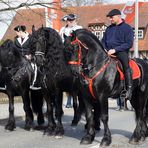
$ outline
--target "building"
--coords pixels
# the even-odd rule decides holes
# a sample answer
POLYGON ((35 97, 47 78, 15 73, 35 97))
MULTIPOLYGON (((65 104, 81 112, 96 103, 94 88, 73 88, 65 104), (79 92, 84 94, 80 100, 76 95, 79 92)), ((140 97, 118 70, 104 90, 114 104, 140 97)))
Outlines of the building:
MULTIPOLYGON (((111 10, 115 8, 122 10, 125 4, 112 4, 106 5, 99 3, 94 6, 71 7, 67 8, 67 12, 65 13, 76 13, 78 16, 78 24, 82 25, 84 28, 88 28, 100 39, 101 39, 106 28, 110 23, 106 17, 106 14, 111 10)), ((31 32, 32 25, 35 25, 37 29, 38 28, 42 26, 46 26, 48 24, 47 21, 46 12, 47 14, 46 8, 38 8, 34 9, 27 9, 29 10, 24 9, 20 9, 12 21, 10 25, 3 38, 3 40, 7 39, 8 38, 13 39, 15 35, 13 28, 18 24, 23 24, 27 26, 29 32, 31 32)), ((148 2, 144 2, 146 3, 140 8, 139 15, 139 49, 140 53, 141 53, 147 57, 148 57, 148 9, 148 2)), ((131 24, 134 30, 134 22, 131 23, 133 24, 131 24)), ((131 51, 131 55, 133 56, 133 48, 131 51)), ((64 11, 62 15, 66 14, 64 13, 64 11)), ((62 26, 64 25, 62 22, 62 26)))

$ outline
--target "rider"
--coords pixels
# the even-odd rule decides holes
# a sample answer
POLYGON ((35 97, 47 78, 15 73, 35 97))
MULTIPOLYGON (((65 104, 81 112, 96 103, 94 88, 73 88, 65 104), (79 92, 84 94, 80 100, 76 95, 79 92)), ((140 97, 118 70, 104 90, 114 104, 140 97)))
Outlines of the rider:
POLYGON ((64 41, 64 34, 67 36, 69 36, 71 32, 77 30, 78 29, 82 29, 82 26, 77 25, 77 20, 76 22, 77 16, 76 14, 68 14, 64 16, 63 16, 61 20, 67 24, 65 26, 61 28, 60 33, 61 38, 62 36, 63 43, 64 41))
POLYGON ((120 10, 116 9, 112 9, 107 15, 107 16, 111 22, 111 25, 107 27, 107 28, 104 34, 102 41, 104 48, 108 51, 108 55, 116 55, 116 56, 121 63, 123 67, 123 70, 125 78, 126 94, 126 98, 128 98, 130 100, 132 96, 132 85, 133 87, 132 75, 131 70, 129 66, 129 58, 128 56, 130 48, 133 46, 134 37, 134 33, 132 27, 124 22, 125 21, 121 18, 121 14, 120 10))
POLYGON ((31 49, 30 47, 31 43, 30 45, 31 36, 26 30, 26 26, 22 25, 19 25, 15 27, 14 30, 15 31, 17 35, 14 39, 14 43, 17 48, 22 54, 23 55, 28 59, 31 60, 31 49))
MULTIPOLYGON (((32 58, 32 52, 34 51, 32 51, 30 46, 31 44, 31 36, 26 30, 26 26, 22 25, 19 25, 15 27, 14 30, 15 31, 17 35, 14 39, 14 44, 18 50, 19 50, 22 55, 26 57, 30 62, 32 58)), ((36 85, 37 81, 36 83, 37 77, 37 68, 36 64, 35 64, 31 62, 31 65, 34 70, 34 77, 31 85, 30 88, 35 90, 36 89, 40 89, 40 87, 36 86, 37 84, 36 85)))
MULTIPOLYGON (((67 36, 69 36, 71 32, 77 30, 78 29, 82 29, 82 26, 77 25, 77 20, 76 22, 77 16, 76 14, 68 14, 64 16, 63 16, 61 20, 67 24, 65 26, 61 28, 60 33, 61 38, 62 36, 62 40, 64 43, 64 34, 67 36)), ((67 94, 66 92, 67 98, 66 108, 71 108, 72 107, 71 102, 71 96, 68 92, 67 94)))

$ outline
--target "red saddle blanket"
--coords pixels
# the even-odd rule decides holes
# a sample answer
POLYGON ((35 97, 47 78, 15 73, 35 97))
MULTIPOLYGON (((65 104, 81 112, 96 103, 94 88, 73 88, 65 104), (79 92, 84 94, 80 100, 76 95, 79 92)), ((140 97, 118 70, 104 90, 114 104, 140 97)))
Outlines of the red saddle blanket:
MULTIPOLYGON (((132 70, 132 78, 135 79, 140 78, 141 74, 141 72, 139 68, 139 67, 135 61, 131 59, 129 62, 130 67, 132 70)), ((117 66, 118 71, 120 75, 120 80, 124 80, 124 75, 120 67, 119 68, 119 63, 117 66)))

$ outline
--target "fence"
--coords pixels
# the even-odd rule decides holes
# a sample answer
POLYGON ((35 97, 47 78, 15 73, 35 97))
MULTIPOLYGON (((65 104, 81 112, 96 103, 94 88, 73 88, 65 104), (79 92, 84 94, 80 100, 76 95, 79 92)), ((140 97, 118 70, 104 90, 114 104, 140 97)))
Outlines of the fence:
MULTIPOLYGON (((6 94, 2 93, 0 93, 0 104, 7 103, 8 103, 8 96, 6 94)), ((15 102, 22 102, 22 101, 21 97, 16 97, 14 98, 15 102)))

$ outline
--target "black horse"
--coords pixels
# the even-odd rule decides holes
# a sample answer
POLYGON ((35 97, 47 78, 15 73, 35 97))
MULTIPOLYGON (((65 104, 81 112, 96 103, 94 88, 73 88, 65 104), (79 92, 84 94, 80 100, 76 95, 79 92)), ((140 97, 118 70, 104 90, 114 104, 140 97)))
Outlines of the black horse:
POLYGON ((22 96, 23 103, 23 107, 25 112, 26 117, 25 120, 25 130, 29 130, 34 127, 33 121, 34 119, 33 114, 33 110, 37 115, 37 121, 39 125, 43 124, 44 123, 44 119, 42 110, 43 102, 43 96, 41 90, 33 90, 29 90, 32 80, 33 76, 34 73, 30 63, 26 58, 22 56, 18 50, 15 47, 12 41, 10 40, 6 40, 0 47, 0 62, 1 68, 0 72, 1 78, 0 76, 1 87, 2 87, 6 86, 6 90, 0 90, 2 92, 3 92, 8 95, 9 101, 9 118, 8 122, 5 127, 5 129, 12 131, 16 127, 15 123, 14 112, 14 96, 22 96), (32 104, 32 109, 31 106, 31 102, 32 104), (30 91, 30 95, 29 92, 29 91, 30 91))
MULTIPOLYGON (((62 115, 62 107, 63 91, 68 92, 73 96, 74 118, 72 122, 72 124, 77 124, 78 121, 80 117, 76 117, 77 108, 77 96, 79 91, 78 90, 77 80, 73 76, 68 65, 65 60, 64 53, 64 46, 61 39, 60 35, 55 30, 51 28, 42 27, 37 30, 36 31, 33 27, 32 34, 32 48, 35 49, 35 52, 37 64, 42 73, 42 78, 41 82, 43 82, 42 84, 42 88, 44 96, 45 99, 47 103, 48 117, 48 127, 46 131, 49 135, 52 134, 56 135, 61 137, 64 133, 64 131, 61 119, 62 115), (55 109, 58 122, 55 124, 53 113, 53 104, 55 104, 55 109)), ((79 104, 81 104, 81 101, 79 101, 79 104)))
MULTIPOLYGON (((95 131, 93 126, 93 122, 92 102, 99 102, 101 111, 101 119, 103 123, 104 127, 104 135, 100 145, 102 146, 106 146, 110 145, 111 141, 111 134, 108 125, 108 97, 115 97, 119 96, 124 87, 123 81, 120 81, 120 77, 117 69, 117 61, 114 59, 108 56, 107 52, 104 49, 97 37, 89 31, 84 29, 80 29, 72 33, 71 36, 66 38, 65 44, 69 53, 69 57, 71 61, 76 61, 80 64, 76 65, 71 65, 71 68, 74 73, 79 76, 81 84, 81 88, 85 97, 85 102, 87 113, 87 119, 89 123, 89 128, 88 126, 87 134, 82 138, 81 143, 91 143, 95 136, 95 131)), ((146 119, 147 111, 146 113, 148 102, 147 104, 148 94, 148 64, 143 60, 139 59, 135 59, 140 69, 141 73, 141 77, 134 80, 133 85, 134 86, 133 91, 132 98, 130 101, 135 111, 136 119, 136 127, 130 139, 130 142, 136 144, 141 140, 145 140, 148 135, 148 128, 146 123, 146 119)))

